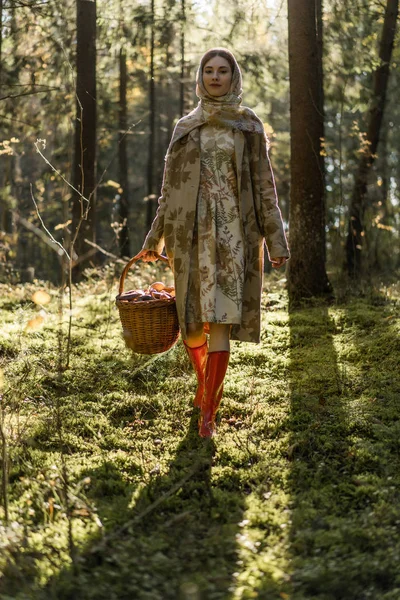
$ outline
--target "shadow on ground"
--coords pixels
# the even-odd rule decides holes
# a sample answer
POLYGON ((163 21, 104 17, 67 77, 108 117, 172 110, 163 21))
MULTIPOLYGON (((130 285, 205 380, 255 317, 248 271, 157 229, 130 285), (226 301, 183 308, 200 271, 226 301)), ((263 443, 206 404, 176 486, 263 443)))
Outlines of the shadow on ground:
MULTIPOLYGON (((291 413, 287 426, 290 436, 288 459, 290 463, 289 493, 291 497, 291 527, 289 542, 291 579, 287 597, 293 600, 364 600, 368 599, 393 600, 400 597, 399 557, 400 489, 399 469, 400 465, 400 378, 398 368, 400 345, 398 331, 393 326, 393 306, 376 297, 375 304, 355 298, 345 306, 322 306, 290 312, 290 368, 291 413)), ((256 597, 266 599, 265 587, 261 585, 256 597)))
MULTIPOLYGON (((179 445, 167 473, 153 476, 150 482, 141 492, 132 509, 130 505, 134 488, 123 481, 116 466, 109 462, 82 474, 90 477, 95 484, 95 493, 92 499, 97 506, 100 519, 110 516, 112 510, 118 511, 117 524, 107 527, 102 538, 97 536, 89 540, 76 556, 75 568, 67 568, 49 580, 46 586, 24 597, 39 600, 133 600, 156 600, 173 599, 192 600, 229 597, 237 560, 236 538, 243 511, 243 497, 238 481, 231 477, 219 478, 217 489, 212 486, 211 470, 215 454, 214 441, 200 439, 197 432, 197 412, 192 417, 186 435, 179 445)), ((13 579, 13 572, 6 570, 3 581, 3 589, 6 594, 21 592, 21 583, 13 579)), ((28 579, 37 578, 32 555, 32 570, 25 573, 28 579)))

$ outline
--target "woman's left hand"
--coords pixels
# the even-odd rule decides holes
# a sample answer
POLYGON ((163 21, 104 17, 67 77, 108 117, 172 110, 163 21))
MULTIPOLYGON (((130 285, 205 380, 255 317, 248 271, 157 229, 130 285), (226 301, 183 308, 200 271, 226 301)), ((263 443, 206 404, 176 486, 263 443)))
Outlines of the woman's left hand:
POLYGON ((135 259, 140 259, 144 262, 153 262, 158 260, 159 256, 157 252, 149 250, 142 250, 136 255, 135 259))
POLYGON ((287 257, 281 257, 273 258, 271 257, 272 268, 279 268, 285 264, 287 259, 285 258, 287 257))

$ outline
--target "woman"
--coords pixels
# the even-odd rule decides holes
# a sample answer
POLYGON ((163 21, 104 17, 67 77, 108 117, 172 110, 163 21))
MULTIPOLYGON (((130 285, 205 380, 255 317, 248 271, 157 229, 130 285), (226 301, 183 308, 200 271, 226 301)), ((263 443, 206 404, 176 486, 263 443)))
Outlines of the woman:
POLYGON ((210 438, 215 432, 215 418, 221 399, 230 350, 230 339, 259 343, 260 339, 260 321, 263 268, 263 244, 265 239, 273 268, 278 268, 285 263, 289 253, 267 151, 267 141, 262 123, 253 111, 241 105, 241 73, 233 54, 226 49, 216 48, 205 53, 201 60, 196 79, 196 93, 200 100, 196 109, 177 122, 167 154, 162 191, 157 212, 140 254, 143 261, 155 261, 165 246, 175 280, 176 303, 182 338, 198 379, 198 386, 194 404, 200 406, 199 435, 210 438), (208 347, 205 326, 210 334, 208 347))

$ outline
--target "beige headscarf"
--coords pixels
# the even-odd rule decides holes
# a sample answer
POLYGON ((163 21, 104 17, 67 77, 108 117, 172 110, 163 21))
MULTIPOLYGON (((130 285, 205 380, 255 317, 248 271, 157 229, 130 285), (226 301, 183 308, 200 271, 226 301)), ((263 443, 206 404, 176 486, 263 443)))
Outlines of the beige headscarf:
POLYGON ((201 59, 196 77, 196 94, 200 100, 197 107, 190 113, 178 121, 174 131, 170 146, 194 129, 206 123, 231 129, 261 134, 265 136, 264 128, 262 122, 252 110, 241 105, 242 97, 242 78, 240 69, 234 55, 228 50, 224 48, 214 48, 207 51, 201 59), (232 80, 228 94, 221 96, 212 96, 206 91, 203 80, 203 72, 205 64, 216 55, 221 56, 229 62, 232 68, 232 80))

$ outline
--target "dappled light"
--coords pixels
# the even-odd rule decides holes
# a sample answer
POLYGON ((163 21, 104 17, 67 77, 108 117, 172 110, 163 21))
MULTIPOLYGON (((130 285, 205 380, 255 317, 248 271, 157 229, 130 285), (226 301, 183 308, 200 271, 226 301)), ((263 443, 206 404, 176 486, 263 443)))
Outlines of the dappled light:
POLYGON ((400 600, 400 308, 399 13, 398 0, 243 0, 239 2, 172 0, 0 0, 0 599, 13 600, 400 600))

